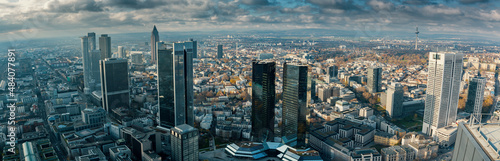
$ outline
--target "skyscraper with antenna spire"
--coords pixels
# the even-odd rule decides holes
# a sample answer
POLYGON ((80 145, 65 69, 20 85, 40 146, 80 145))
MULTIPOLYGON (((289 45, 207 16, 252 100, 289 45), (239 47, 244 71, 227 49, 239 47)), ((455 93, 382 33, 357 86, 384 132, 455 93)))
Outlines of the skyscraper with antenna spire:
POLYGON ((416 33, 415 31, 416 37, 415 46, 415 50, 418 50, 418 36, 419 32, 418 29, 418 25, 416 28, 416 33))
POLYGON ((152 63, 156 63, 157 57, 157 42, 159 42, 159 34, 157 30, 155 24, 151 34, 151 61, 152 63))

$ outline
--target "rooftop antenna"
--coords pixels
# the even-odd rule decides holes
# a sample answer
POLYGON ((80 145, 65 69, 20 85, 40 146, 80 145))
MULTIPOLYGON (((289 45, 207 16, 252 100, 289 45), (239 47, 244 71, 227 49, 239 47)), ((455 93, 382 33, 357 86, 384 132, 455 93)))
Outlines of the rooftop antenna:
POLYGON ((419 32, 418 29, 418 25, 416 28, 416 33, 415 31, 416 37, 415 46, 415 50, 418 50, 418 36, 419 32))

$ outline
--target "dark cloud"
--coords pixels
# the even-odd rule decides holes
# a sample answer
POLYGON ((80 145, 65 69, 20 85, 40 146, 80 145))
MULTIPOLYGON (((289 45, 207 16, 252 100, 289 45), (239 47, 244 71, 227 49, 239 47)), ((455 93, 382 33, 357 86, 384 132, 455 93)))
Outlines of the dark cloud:
POLYGON ((102 6, 102 4, 93 0, 74 0, 68 1, 50 0, 52 1, 48 1, 45 5, 47 11, 56 12, 67 12, 74 13, 82 11, 96 12, 100 12, 105 10, 102 6))
MULTIPOLYGON (((486 31, 496 30, 491 26, 500 26, 500 11, 496 8, 478 8, 479 5, 485 5, 494 6, 493 2, 487 3, 472 2, 471 0, 455 0, 449 3, 442 0, 368 0, 364 1, 354 0, 289 0, 285 1, 275 0, 65 0, 47 0, 40 6, 33 5, 27 7, 35 10, 19 14, 13 9, 0 5, 0 10, 7 14, 0 17, 3 22, 13 22, 5 24, 0 24, 0 34, 23 29, 19 24, 29 24, 23 22, 33 22, 33 28, 43 31, 48 28, 58 29, 71 28, 86 30, 90 28, 110 28, 128 26, 132 28, 150 24, 167 24, 171 28, 190 29, 250 28, 254 27, 271 26, 284 29, 291 28, 308 28, 312 26, 320 28, 331 28, 349 30, 375 31, 390 30, 402 30, 406 28, 414 28, 418 24, 423 29, 427 26, 429 30, 440 31, 471 29, 486 31), (42 15, 43 21, 38 21, 40 15, 42 15), (471 6, 459 4, 476 4, 471 6)), ((24 8, 17 4, 12 7, 24 8)))
POLYGON ((402 2, 403 4, 408 5, 433 5, 437 4, 436 2, 428 0, 406 0, 402 2))
POLYGON ((241 0, 242 5, 243 4, 250 5, 255 5, 259 6, 264 5, 268 5, 271 3, 267 0, 241 0))
POLYGON ((114 6, 118 7, 135 9, 154 8, 159 7, 167 4, 167 2, 174 4, 181 3, 184 1, 172 0, 167 1, 161 0, 106 0, 105 3, 108 6, 114 6))
POLYGON ((361 7, 354 4, 355 3, 351 0, 305 0, 306 2, 319 7, 322 8, 329 8, 345 10, 357 10, 361 9, 361 7))
POLYGON ((465 4, 470 4, 481 3, 485 3, 490 1, 488 0, 459 0, 460 3, 465 4))

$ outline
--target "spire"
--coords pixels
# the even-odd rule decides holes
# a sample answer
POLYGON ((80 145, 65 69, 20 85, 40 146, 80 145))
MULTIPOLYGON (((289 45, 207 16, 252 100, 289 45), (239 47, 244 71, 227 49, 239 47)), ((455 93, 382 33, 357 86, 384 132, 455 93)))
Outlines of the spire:
POLYGON ((153 30, 157 30, 156 27, 156 26, 155 24, 153 30))

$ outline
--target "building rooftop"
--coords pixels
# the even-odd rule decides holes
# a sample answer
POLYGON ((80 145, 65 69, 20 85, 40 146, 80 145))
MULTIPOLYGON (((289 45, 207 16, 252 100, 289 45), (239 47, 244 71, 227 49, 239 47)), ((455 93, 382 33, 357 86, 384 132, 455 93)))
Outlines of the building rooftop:
POLYGON ((478 125, 468 126, 468 124, 464 124, 470 132, 487 155, 494 160, 498 160, 499 157, 500 159, 500 154, 499 150, 500 146, 500 124, 488 124, 478 125))
POLYGON ((173 129, 173 131, 177 132, 178 133, 183 133, 190 132, 196 130, 197 130, 197 129, 191 126, 186 124, 182 124, 182 125, 175 126, 173 129))

